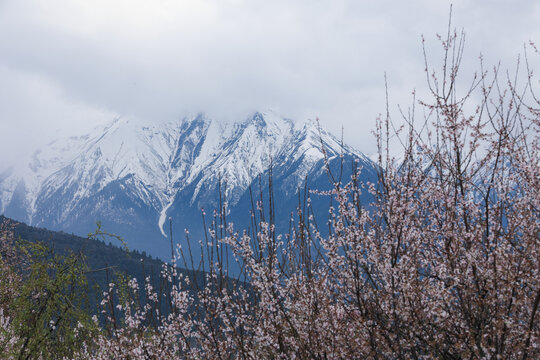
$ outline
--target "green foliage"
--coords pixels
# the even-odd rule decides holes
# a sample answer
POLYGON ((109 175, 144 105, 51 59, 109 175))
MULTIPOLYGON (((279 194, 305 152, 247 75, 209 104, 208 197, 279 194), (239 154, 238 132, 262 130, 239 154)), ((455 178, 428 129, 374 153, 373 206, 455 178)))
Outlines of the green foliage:
POLYGON ((26 266, 22 270, 22 278, 16 295, 8 305, 12 320, 11 324, 17 341, 11 349, 12 354, 3 354, 8 358, 31 359, 35 358, 54 359, 71 356, 74 352, 78 351, 83 339, 97 331, 97 327, 92 320, 88 308, 87 289, 88 285, 86 274, 88 268, 81 254, 71 254, 64 256, 56 254, 49 248, 43 244, 19 240, 16 245, 18 251, 27 262, 26 266))

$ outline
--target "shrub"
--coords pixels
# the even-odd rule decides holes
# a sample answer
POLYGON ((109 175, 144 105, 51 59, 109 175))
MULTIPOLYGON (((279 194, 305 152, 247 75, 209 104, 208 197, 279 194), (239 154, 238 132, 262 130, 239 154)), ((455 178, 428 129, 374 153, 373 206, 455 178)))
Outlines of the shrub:
POLYGON ((43 244, 14 239, 10 223, 6 220, 1 224, 0 235, 2 254, 0 261, 0 270, 2 274, 0 282, 0 322, 3 326, 0 332, 0 347, 2 358, 11 359, 55 359, 73 355, 96 328, 90 317, 85 295, 87 291, 86 273, 87 268, 81 255, 58 256, 43 244))

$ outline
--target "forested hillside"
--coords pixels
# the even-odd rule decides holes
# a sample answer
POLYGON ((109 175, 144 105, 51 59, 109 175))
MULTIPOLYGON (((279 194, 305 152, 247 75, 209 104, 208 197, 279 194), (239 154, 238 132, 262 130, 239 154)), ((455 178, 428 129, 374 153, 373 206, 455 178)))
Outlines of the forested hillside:
POLYGON ((134 277, 141 281, 148 275, 157 276, 163 264, 161 260, 137 251, 138 250, 129 251, 128 247, 124 247, 118 238, 103 235, 89 238, 84 238, 63 232, 58 232, 30 226, 10 219, 0 214, 0 222, 9 221, 14 225, 13 232, 16 237, 31 242, 41 242, 57 254, 64 255, 71 253, 79 253, 83 254, 90 271, 89 278, 101 285, 107 284, 107 272, 111 274, 118 272, 134 277))

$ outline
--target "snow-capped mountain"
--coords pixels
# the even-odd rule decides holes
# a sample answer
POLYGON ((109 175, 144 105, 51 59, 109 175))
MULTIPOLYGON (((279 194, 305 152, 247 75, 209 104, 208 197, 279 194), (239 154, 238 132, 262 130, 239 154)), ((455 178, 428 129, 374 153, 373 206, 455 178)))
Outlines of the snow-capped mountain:
POLYGON ((218 208, 219 198, 218 184, 222 184, 229 209, 237 214, 237 228, 249 224, 249 213, 251 202, 247 197, 248 188, 258 183, 258 175, 266 173, 272 164, 275 191, 284 211, 293 210, 298 189, 308 177, 311 187, 328 185, 324 162, 323 147, 331 165, 358 158, 362 162, 366 179, 375 179, 374 165, 362 154, 347 146, 343 146, 338 139, 320 128, 312 121, 297 124, 270 111, 254 114, 241 122, 229 123, 214 121, 202 114, 172 122, 158 124, 132 119, 119 119, 86 135, 53 142, 18 166, 0 174, 0 213, 34 225, 84 234, 95 229, 95 222, 101 220, 105 229, 125 236, 131 246, 159 256, 166 256, 168 230, 164 229, 165 219, 171 217, 177 230, 202 228, 200 208, 218 208), (244 216, 248 221, 245 225, 241 223, 244 216))

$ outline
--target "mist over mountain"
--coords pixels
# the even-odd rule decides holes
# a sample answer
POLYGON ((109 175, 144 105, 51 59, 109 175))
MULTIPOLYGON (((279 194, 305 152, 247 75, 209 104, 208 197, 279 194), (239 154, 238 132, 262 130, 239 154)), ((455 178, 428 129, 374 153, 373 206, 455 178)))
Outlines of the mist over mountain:
MULTIPOLYGON (((96 221, 101 221, 104 229, 125 237, 130 248, 137 249, 165 259, 170 258, 169 221, 171 217, 175 243, 184 241, 184 229, 189 229, 192 239, 197 242, 203 237, 202 209, 206 210, 209 222, 213 212, 226 202, 230 221, 240 230, 251 226, 250 211, 259 198, 268 194, 268 172, 271 167, 275 211, 281 213, 276 224, 280 231, 287 232, 290 213, 296 209, 299 191, 304 195, 305 188, 324 190, 332 187, 324 160, 325 155, 336 180, 348 181, 354 164, 363 167, 361 181, 374 181, 376 177, 375 165, 366 157, 317 125, 314 121, 294 122, 271 111, 255 113, 241 121, 229 123, 219 122, 201 114, 161 124, 149 123, 133 119, 118 119, 86 135, 55 141, 37 152, 28 160, 0 174, 0 213, 32 225, 84 235, 96 229, 96 221)), ((324 202, 316 216, 324 222, 327 216, 329 197, 311 194, 313 204, 324 202)))

